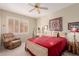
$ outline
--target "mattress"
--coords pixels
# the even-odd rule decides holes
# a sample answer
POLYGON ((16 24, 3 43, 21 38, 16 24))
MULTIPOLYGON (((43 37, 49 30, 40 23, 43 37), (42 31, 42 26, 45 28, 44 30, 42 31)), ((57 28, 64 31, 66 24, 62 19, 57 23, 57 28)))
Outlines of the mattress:
POLYGON ((67 39, 62 37, 56 37, 44 36, 40 36, 42 37, 32 38, 28 40, 27 40, 26 44, 27 42, 26 46, 26 50, 27 48, 33 55, 40 56, 59 56, 61 54, 65 47, 67 43, 67 39))

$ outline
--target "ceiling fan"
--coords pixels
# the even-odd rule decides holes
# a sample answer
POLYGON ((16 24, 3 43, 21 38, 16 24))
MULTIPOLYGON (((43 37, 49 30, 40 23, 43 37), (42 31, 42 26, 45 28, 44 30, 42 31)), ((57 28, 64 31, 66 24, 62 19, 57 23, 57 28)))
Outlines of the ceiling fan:
POLYGON ((48 8, 46 7, 42 7, 41 8, 40 3, 30 4, 30 3, 28 4, 34 8, 28 11, 31 12, 34 10, 36 10, 40 15, 40 9, 48 10, 48 8))

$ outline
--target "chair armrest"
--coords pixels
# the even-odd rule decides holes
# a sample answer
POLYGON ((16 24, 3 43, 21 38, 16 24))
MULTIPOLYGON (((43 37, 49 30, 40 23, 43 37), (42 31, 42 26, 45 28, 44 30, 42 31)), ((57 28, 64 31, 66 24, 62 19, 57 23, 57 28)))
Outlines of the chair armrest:
POLYGON ((18 37, 13 37, 13 40, 20 40, 20 38, 18 37))

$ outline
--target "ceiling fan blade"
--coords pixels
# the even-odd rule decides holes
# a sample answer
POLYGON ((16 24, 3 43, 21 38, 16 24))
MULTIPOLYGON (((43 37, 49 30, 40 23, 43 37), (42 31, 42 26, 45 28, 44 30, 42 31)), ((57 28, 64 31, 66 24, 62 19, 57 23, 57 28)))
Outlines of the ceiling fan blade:
POLYGON ((28 4, 28 5, 33 6, 35 6, 33 4, 29 3, 28 4))
POLYGON ((44 7, 40 7, 38 8, 48 10, 48 8, 44 7))
POLYGON ((31 12, 36 8, 34 8, 29 11, 30 12, 31 12))

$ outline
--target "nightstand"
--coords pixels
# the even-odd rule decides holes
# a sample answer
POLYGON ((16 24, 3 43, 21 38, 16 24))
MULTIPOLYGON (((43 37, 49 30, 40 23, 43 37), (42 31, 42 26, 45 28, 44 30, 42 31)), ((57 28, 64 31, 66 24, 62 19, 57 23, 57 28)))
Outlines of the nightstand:
POLYGON ((72 42, 68 42, 68 51, 71 51, 72 47, 72 42))
POLYGON ((73 52, 71 53, 76 53, 76 46, 74 42, 68 42, 68 51, 73 52))
POLYGON ((68 51, 72 52, 74 54, 78 54, 79 56, 79 42, 68 42, 68 51))
POLYGON ((79 54, 79 42, 76 42, 76 53, 79 54))

